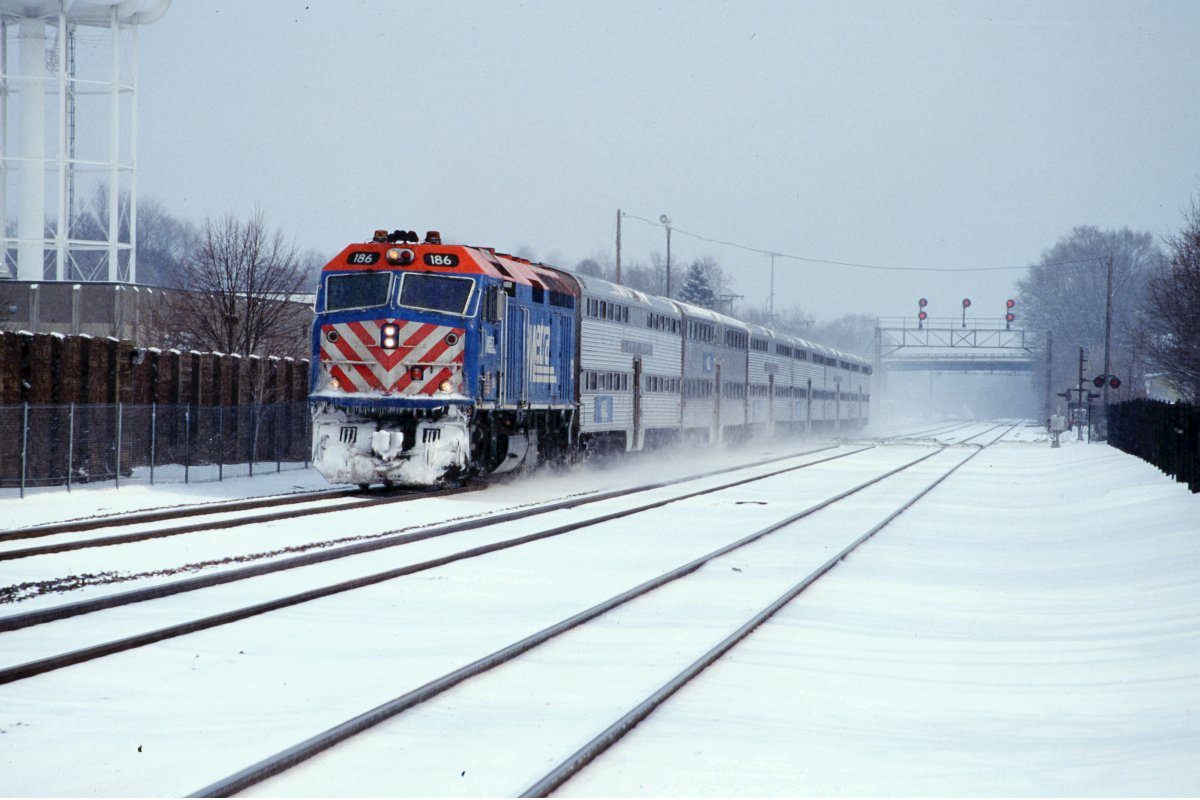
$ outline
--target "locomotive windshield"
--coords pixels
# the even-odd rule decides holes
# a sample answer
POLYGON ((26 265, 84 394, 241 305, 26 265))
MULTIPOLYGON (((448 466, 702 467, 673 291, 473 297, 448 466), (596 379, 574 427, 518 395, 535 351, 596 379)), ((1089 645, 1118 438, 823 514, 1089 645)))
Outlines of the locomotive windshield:
POLYGON ((390 273, 382 272, 372 273, 351 273, 339 275, 331 275, 327 278, 325 297, 325 311, 365 308, 386 305, 389 300, 392 277, 390 273))
POLYGON ((471 294, 474 283, 471 279, 419 273, 407 273, 402 276, 398 305, 409 308, 434 311, 461 315, 465 313, 471 294))

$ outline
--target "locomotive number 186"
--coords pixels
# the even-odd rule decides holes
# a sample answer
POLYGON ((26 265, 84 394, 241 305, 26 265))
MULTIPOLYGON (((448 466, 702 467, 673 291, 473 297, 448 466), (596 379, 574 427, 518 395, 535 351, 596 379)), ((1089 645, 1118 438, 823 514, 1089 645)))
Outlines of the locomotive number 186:
POLYGON ((429 266, 446 267, 456 267, 459 263, 457 254, 439 253, 426 253, 423 257, 424 263, 429 266))

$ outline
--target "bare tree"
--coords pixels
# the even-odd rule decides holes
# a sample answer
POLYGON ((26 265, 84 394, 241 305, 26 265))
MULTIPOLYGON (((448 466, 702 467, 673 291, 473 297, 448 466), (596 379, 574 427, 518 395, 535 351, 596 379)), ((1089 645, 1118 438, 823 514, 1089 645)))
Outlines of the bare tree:
POLYGON ((1053 333, 1054 362, 1051 366, 1051 382, 1056 391, 1076 384, 1079 368, 1079 347, 1083 347, 1087 361, 1086 374, 1090 377, 1103 373, 1108 259, 1112 259, 1113 271, 1111 321, 1111 371, 1132 387, 1139 385, 1143 366, 1137 331, 1147 278, 1163 257, 1151 234, 1128 230, 1104 231, 1092 226, 1080 226, 1043 253, 1042 259, 1018 283, 1017 319, 1030 331, 1053 333))
POLYGON ((607 280, 612 279, 605 268, 596 258, 586 258, 581 260, 573 267, 573 271, 579 274, 601 278, 607 280))
POLYGON ((813 338, 814 320, 812 316, 806 313, 798 305, 780 309, 772 314, 765 307, 760 309, 752 308, 747 308, 741 316, 745 321, 761 325, 782 333, 788 334, 807 339, 813 338))
POLYGON ((138 283, 169 287, 178 286, 182 280, 183 264, 195 247, 198 235, 194 225, 171 215, 159 201, 152 199, 139 199, 138 207, 137 276, 138 283))
POLYGON ((805 337, 845 352, 868 358, 873 357, 875 330, 878 324, 878 317, 861 314, 847 314, 831 321, 814 325, 811 332, 805 337))
POLYGON ((654 254, 649 265, 630 260, 623 264, 622 273, 622 284, 630 288, 654 295, 665 295, 666 277, 665 263, 658 254, 654 254))
POLYGON ((161 307, 166 316, 157 325, 169 343, 181 347, 247 355, 305 356, 311 316, 304 301, 297 297, 311 282, 311 258, 301 259, 294 245, 286 242, 281 231, 268 232, 262 211, 257 211, 245 222, 229 214, 219 220, 207 219, 193 251, 182 266, 183 291, 176 292, 161 307))
POLYGON ((1148 357, 1163 373, 1170 384, 1193 403, 1200 403, 1200 206, 1194 198, 1183 230, 1166 240, 1168 253, 1165 264, 1148 280, 1145 311, 1142 320, 1143 341, 1148 357))
MULTIPOLYGON (((171 215, 161 203, 151 198, 141 198, 138 203, 136 257, 138 283, 166 287, 179 285, 182 263, 194 247, 197 235, 194 225, 171 215)), ((72 237, 100 241, 107 239, 110 198, 108 184, 101 182, 83 203, 72 223, 72 237)), ((69 267, 68 278, 73 279, 88 275, 106 272, 107 253, 100 251, 81 251, 74 255, 75 263, 69 267)), ((127 214, 119 217, 119 235, 124 241, 129 235, 127 214)), ((128 206, 128 191, 123 191, 119 201, 122 207, 128 206)))

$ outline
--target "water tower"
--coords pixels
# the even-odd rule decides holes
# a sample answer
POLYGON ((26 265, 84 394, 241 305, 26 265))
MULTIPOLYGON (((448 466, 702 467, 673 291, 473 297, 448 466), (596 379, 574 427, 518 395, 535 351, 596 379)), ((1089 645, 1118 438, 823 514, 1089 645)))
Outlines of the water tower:
POLYGON ((136 281, 136 258, 137 28, 155 21, 167 10, 170 0, 0 0, 0 223, 4 224, 0 276, 26 281, 136 281))

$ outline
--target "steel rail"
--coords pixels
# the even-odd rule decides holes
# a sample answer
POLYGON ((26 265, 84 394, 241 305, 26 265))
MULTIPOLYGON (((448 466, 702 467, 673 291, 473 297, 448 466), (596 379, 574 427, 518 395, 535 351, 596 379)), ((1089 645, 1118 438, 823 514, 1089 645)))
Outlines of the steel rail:
MULTIPOLYGON (((676 496, 588 519, 449 554, 444 556, 316 588, 151 631, 0 669, 0 685, 169 639, 227 624, 281 609, 502 550, 639 513, 690 498, 731 488, 851 455, 871 448, 865 447, 858 450, 676 496)), ((582 498, 555 504, 555 508, 540 507, 469 522, 404 536, 405 541, 413 541, 453 532, 539 515, 548 511, 575 507, 603 499, 627 496, 629 491, 613 491, 602 497, 582 498)), ((58 618, 39 619, 56 609, 20 615, 27 618, 7 617, 0 621, 9 625, 8 630, 16 629, 14 622, 23 627, 53 621, 58 618)), ((673 485, 667 483, 636 490, 643 491, 673 485)), ((263 571, 270 564, 250 569, 263 571)), ((141 591, 155 592, 159 586, 141 591)), ((403 542, 391 542, 390 547, 403 542)))
MULTIPOLYGON (((151 540, 189 533, 223 530, 249 525, 364 508, 433 497, 442 497, 485 489, 486 484, 473 484, 426 492, 368 498, 346 504, 276 512, 216 521, 204 522, 149 531, 138 532, 4 551, 0 551, 0 561, 13 560, 43 555, 151 540)), ((217 512, 203 511, 204 515, 217 512)))
MULTIPOLYGON (((190 533, 233 528, 249 524, 271 522, 300 517, 432 497, 441 497, 484 488, 487 484, 474 483, 433 491, 414 492, 399 496, 367 497, 356 503, 325 508, 317 508, 267 514, 209 523, 198 523, 151 531, 121 534, 63 543, 0 551, 0 561, 19 559, 64 552, 145 541, 190 533)), ((361 489, 305 493, 273 498, 257 499, 95 518, 27 527, 0 532, 0 542, 143 523, 294 504, 362 495, 361 489)), ((885 437, 884 441, 902 437, 885 437)))
POLYGON ((976 445, 977 449, 939 477, 873 527, 803 579, 790 588, 744 624, 545 775, 522 793, 521 797, 544 797, 549 795, 623 737, 677 691, 691 681, 841 562, 860 546, 874 536, 985 449, 1009 434, 1017 426, 1013 426, 987 445, 976 445))
MULTIPOLYGON (((835 444, 798 453, 769 459, 749 465, 736 466, 643 486, 635 489, 619 489, 488 516, 478 519, 428 526, 410 533, 399 531, 382 532, 370 540, 248 567, 228 570, 213 574, 56 606, 50 608, 0 617, 0 632, 11 631, 129 604, 151 600, 280 571, 308 566, 422 540, 581 506, 640 492, 650 491, 694 480, 698 480, 835 449, 835 444)), ((797 469, 862 452, 872 447, 865 446, 856 450, 790 468, 797 469)))
POLYGON ((920 430, 903 432, 884 437, 880 440, 886 441, 893 440, 899 441, 918 439, 923 439, 952 432, 969 426, 975 423, 967 422, 956 422, 954 423, 934 425, 931 430, 920 430))
MULTIPOLYGON (((303 762, 329 748, 377 725, 452 688, 464 681, 493 669, 566 632, 626 603, 691 574, 712 560, 757 541, 768 535, 847 498, 945 451, 944 446, 793 514, 782 520, 719 548, 490 654, 243 769, 192 793, 191 797, 225 797, 244 790, 303 762)), ((617 518, 625 514, 613 514, 609 518, 617 518)), ((706 490, 688 496, 710 493, 706 490)))
POLYGON ((71 532, 79 532, 96 529, 162 521, 172 519, 248 510, 256 508, 316 501, 327 498, 334 499, 363 493, 359 489, 347 490, 323 490, 262 498, 250 498, 234 501, 210 503, 199 505, 155 509, 126 514, 114 514, 11 529, 0 531, 0 542, 21 539, 33 538, 71 532))
MULTIPOLYGON (((959 440, 947 443, 952 446, 967 444, 973 439, 986 435, 999 428, 1005 427, 1005 424, 996 424, 980 432, 959 440)), ((1002 438, 1017 427, 1012 426, 999 438, 1002 438)))

